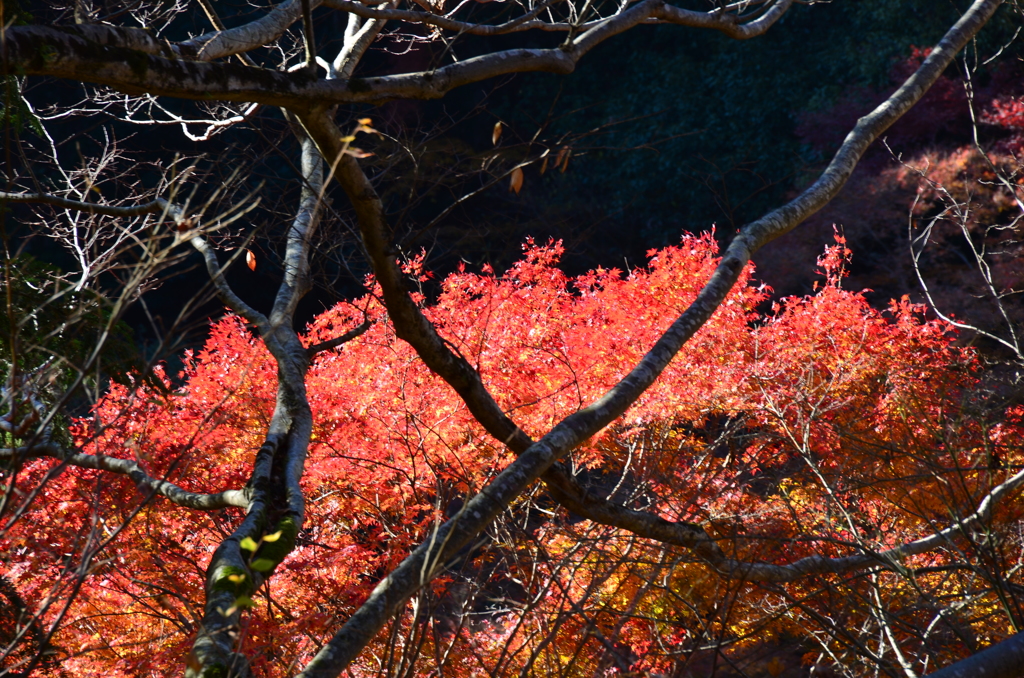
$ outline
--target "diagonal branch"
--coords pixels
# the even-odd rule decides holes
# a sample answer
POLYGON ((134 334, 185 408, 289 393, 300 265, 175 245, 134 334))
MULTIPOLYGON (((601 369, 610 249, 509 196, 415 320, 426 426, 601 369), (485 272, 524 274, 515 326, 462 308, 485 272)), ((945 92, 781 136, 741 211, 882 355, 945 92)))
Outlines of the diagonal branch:
POLYGON ((286 0, 259 18, 232 29, 214 31, 174 45, 175 50, 181 57, 203 61, 211 61, 227 56, 243 53, 275 41, 294 23, 302 18, 304 6, 308 4, 309 11, 321 5, 321 0, 286 0))
MULTIPOLYGON (((623 413, 655 380, 686 341, 702 327, 735 284, 754 251, 796 227, 838 194, 869 145, 923 96, 957 54, 997 10, 1002 0, 976 0, 924 61, 919 69, 884 103, 859 121, 819 179, 794 200, 743 228, 727 250, 711 278, 690 307, 671 326, 630 373, 596 402, 569 416, 525 450, 483 490, 467 502, 460 514, 439 527, 376 587, 368 599, 323 648, 300 675, 305 678, 338 676, 395 613, 503 510, 563 456, 623 413)), ((446 349, 434 329, 401 290, 401 275, 387 241, 382 204, 356 161, 342 153, 337 129, 329 118, 321 116, 303 121, 324 154, 338 165, 335 176, 353 203, 365 245, 385 294, 384 300, 398 331, 415 340, 414 347, 431 369, 441 374, 465 400, 473 413, 482 412, 484 427, 501 421, 488 403, 493 402, 477 378, 469 378, 458 358, 446 349)), ((502 442, 511 443, 519 436, 499 437, 502 442)), ((495 429, 500 435, 506 431, 504 424, 495 429)))
POLYGON ((1024 661, 1024 633, 1018 632, 1007 639, 940 670, 927 674, 926 678, 976 678, 980 676, 987 678, 1019 678, 1024 661))
MULTIPOLYGON (((811 574, 835 574, 859 570, 871 567, 898 568, 898 563, 910 556, 922 554, 933 550, 989 520, 993 509, 1001 500, 1024 485, 1024 471, 1020 471, 987 493, 973 513, 932 534, 914 541, 879 552, 869 552, 841 557, 809 556, 785 565, 747 562, 733 559, 709 557, 705 553, 700 554, 722 574, 741 581, 783 583, 792 582, 811 574)), ((682 545, 668 534, 665 542, 682 545)))
MULTIPOLYGON (((235 313, 259 328, 262 334, 269 330, 270 322, 265 315, 254 309, 241 299, 230 286, 224 276, 225 267, 220 266, 215 252, 206 240, 197 234, 192 237, 190 241, 194 248, 203 255, 207 270, 222 302, 235 313)), ((237 253, 231 260, 238 257, 237 253)))
POLYGON ((360 336, 368 330, 371 325, 370 319, 366 319, 357 327, 336 338, 307 347, 307 352, 310 358, 319 353, 336 348, 360 336))
POLYGON ((40 458, 54 458, 76 467, 112 472, 127 476, 142 490, 156 493, 183 507, 201 510, 212 510, 230 507, 248 508, 249 502, 246 490, 228 490, 218 493, 209 494, 188 492, 175 484, 149 475, 135 461, 102 455, 68 451, 54 443, 50 442, 31 446, 11 449, 0 449, 0 459, 11 458, 21 459, 40 458))
POLYGON ((358 17, 352 13, 349 17, 349 24, 346 33, 343 46, 334 59, 328 66, 328 79, 337 78, 347 80, 352 77, 355 68, 362 58, 372 42, 376 39, 387 21, 383 19, 373 19, 363 22, 363 26, 357 26, 358 17))

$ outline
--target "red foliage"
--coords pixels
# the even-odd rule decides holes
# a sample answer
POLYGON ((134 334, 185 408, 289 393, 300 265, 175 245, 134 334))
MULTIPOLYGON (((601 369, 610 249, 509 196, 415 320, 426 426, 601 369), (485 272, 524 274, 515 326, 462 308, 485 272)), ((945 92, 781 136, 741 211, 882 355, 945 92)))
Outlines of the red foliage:
MULTIPOLYGON (((952 346, 950 332, 904 298, 882 314, 840 284, 849 253, 841 239, 818 261, 824 280, 813 297, 787 299, 766 316, 754 311, 767 295, 745 277, 714 316, 626 416, 575 452, 570 466, 616 500, 650 509, 669 519, 700 522, 739 558, 785 562, 811 554, 840 556, 866 548, 882 549, 933 533, 936 525, 973 510, 980 496, 1004 477, 988 460, 1019 465, 1020 416, 992 428, 963 415, 960 401, 973 383, 970 354, 952 346)), ((423 659, 416 674, 516 672, 531 662, 536 672, 668 671, 713 638, 729 638, 737 651, 754 651, 754 631, 805 636, 817 613, 867 618, 858 591, 864 579, 801 582, 784 594, 709 576, 705 567, 682 554, 553 511, 542 501, 524 497, 450 576, 440 579, 390 634, 380 638, 351 669, 352 676, 374 675, 396 648, 423 659), (773 614, 787 594, 802 600, 785 615, 773 614), (424 609, 435 614, 434 633, 423 632, 424 609)), ((304 479, 309 515, 297 545, 248 613, 242 642, 258 675, 284 675, 304 661, 406 553, 510 461, 510 453, 485 434, 449 387, 430 373, 407 345, 397 340, 380 307, 370 297, 326 311, 306 330, 306 343, 322 342, 359 323, 364 307, 375 324, 357 340, 317 357, 306 381, 316 424, 304 479)), ((598 397, 630 369, 676 314, 690 303, 717 263, 713 237, 689 235, 680 246, 652 252, 647 270, 599 270, 571 279, 557 268, 560 245, 527 245, 524 259, 503 275, 461 271, 444 280, 441 295, 424 310, 446 339, 477 367, 500 404, 533 436, 598 397)), ((73 468, 55 477, 0 551, 9 555, 2 569, 26 599, 38 600, 76 582, 74 570, 62 569, 63 554, 124 529, 92 562, 56 643, 69 655, 64 668, 80 675, 136 676, 179 672, 199 616, 205 565, 224 535, 223 516, 180 509, 162 498, 145 504, 131 482, 73 468)), ((182 389, 164 394, 142 384, 133 389, 114 385, 90 418, 78 420, 73 433, 84 451, 137 459, 150 473, 203 493, 241 486, 274 404, 273 362, 240 320, 230 316, 214 324, 205 349, 187 357, 182 389)), ((957 572, 886 583, 893 613, 911 628, 928 623, 920 595, 964 600, 960 615, 975 633, 999 634, 990 616, 974 615, 991 597, 966 594, 962 577, 957 572)), ((940 566, 960 556, 953 548, 913 558, 913 566, 940 566)), ((54 464, 40 460, 18 479, 28 492, 54 464)), ((992 529, 1017 519, 1021 504, 1003 506, 992 529)), ((940 652, 951 658, 967 650, 951 639, 940 652)), ((841 637, 825 642, 841 657, 841 637)), ((408 272, 426 276, 418 262, 408 272)))
POLYGON ((1017 156, 1024 154, 1024 97, 1003 96, 992 101, 981 117, 982 122, 1007 130, 1008 134, 1000 141, 998 150, 1017 156))

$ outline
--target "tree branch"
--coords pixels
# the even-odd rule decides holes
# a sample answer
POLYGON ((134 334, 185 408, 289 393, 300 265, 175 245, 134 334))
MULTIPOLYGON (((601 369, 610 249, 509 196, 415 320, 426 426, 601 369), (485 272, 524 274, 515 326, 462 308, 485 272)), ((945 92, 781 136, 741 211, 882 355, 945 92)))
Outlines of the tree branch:
POLYGON ((319 222, 319 207, 323 194, 323 161, 312 141, 305 136, 301 140, 301 168, 303 179, 299 208, 288 232, 283 261, 284 273, 270 316, 271 326, 290 324, 297 304, 310 287, 308 253, 310 240, 319 222))
POLYGON ((678 8, 665 3, 655 18, 668 23, 718 30, 732 38, 744 40, 761 35, 777 22, 794 3, 794 0, 778 0, 758 18, 744 23, 738 16, 716 11, 703 13, 678 8))
POLYGON ((185 58, 208 62, 227 56, 244 53, 275 41, 294 23, 303 17, 303 2, 307 2, 311 11, 321 4, 321 0, 286 0, 261 17, 235 28, 208 33, 174 45, 175 52, 185 58))
MULTIPOLYGON (((514 49, 476 57, 425 72, 332 80, 318 80, 306 69, 288 73, 227 63, 207 63, 176 58, 194 49, 182 43, 173 46, 157 41, 140 30, 108 27, 97 33, 103 40, 84 36, 78 27, 15 26, 4 29, 4 73, 54 76, 107 85, 130 94, 144 93, 190 99, 252 102, 285 107, 298 113, 342 103, 382 103, 395 98, 438 99, 454 88, 510 73, 543 71, 570 74, 580 58, 601 42, 635 26, 658 21, 719 30, 743 39, 764 33, 792 4, 792 0, 781 0, 762 17, 748 24, 740 24, 730 15, 707 14, 670 7, 662 0, 643 0, 630 8, 592 24, 568 45, 551 49, 514 49)), ((216 33, 202 46, 194 46, 196 59, 238 53, 273 34, 287 18, 292 23, 301 15, 301 0, 289 0, 273 10, 273 32, 257 21, 244 26, 253 36, 228 38, 234 29, 216 33)), ((399 10, 373 10, 366 8, 357 11, 371 18, 389 18, 369 14, 399 10)))
POLYGON ((1020 678, 1021 668, 1024 664, 1024 633, 1018 632, 1007 639, 989 647, 984 650, 942 669, 929 674, 924 678, 1020 678))
MULTIPOLYGON (((305 378, 309 365, 309 354, 294 329, 294 309, 308 288, 308 261, 309 239, 317 223, 317 209, 322 198, 323 161, 310 140, 300 136, 302 147, 302 178, 304 182, 299 208, 288 232, 284 258, 284 273, 269 320, 253 311, 263 342, 277 363, 277 386, 276 401, 266 440, 257 456, 248 486, 252 492, 251 506, 244 521, 216 550, 207 571, 205 611, 201 631, 193 645, 191 663, 185 675, 189 678, 211 675, 248 675, 247 663, 243 655, 234 651, 238 628, 240 600, 249 598, 252 592, 271 576, 275 568, 295 548, 295 541, 305 517, 305 503, 301 482, 313 425, 312 415, 305 388, 305 378), (244 558, 239 544, 247 537, 261 544, 263 535, 280 532, 276 541, 244 558), (242 584, 234 585, 232 578, 244 573, 242 584), (269 567, 254 567, 258 560, 269 561, 269 567)), ((229 292, 209 245, 195 237, 192 244, 203 248, 213 280, 229 292)))
POLYGON ((39 203, 53 205, 57 207, 94 214, 118 217, 130 217, 148 214, 156 214, 165 213, 169 210, 165 201, 158 199, 143 204, 131 206, 121 206, 103 205, 73 200, 43 193, 14 193, 0 192, 0 202, 29 203, 39 203))
POLYGON ((834 558, 810 556, 786 565, 776 565, 765 563, 754 563, 728 559, 709 561, 718 571, 730 577, 744 581, 781 583, 790 582, 811 574, 834 574, 872 567, 894 568, 901 561, 909 556, 923 554, 951 541, 956 536, 988 520, 995 505, 1004 497, 1024 485, 1024 471, 1020 471, 988 492, 972 514, 935 533, 909 543, 879 552, 873 552, 834 558))
POLYGON ((371 325, 370 319, 366 319, 359 326, 340 336, 333 339, 316 344, 306 348, 307 352, 310 358, 321 352, 327 351, 342 345, 360 336, 368 330, 371 325))
MULTIPOLYGON (((752 253, 766 243, 790 231, 837 194, 870 144, 923 96, 955 56, 995 12, 1002 0, 976 0, 914 73, 887 101, 859 121, 820 178, 796 199, 743 228, 730 245, 711 278, 690 307, 671 326, 630 373, 595 403, 569 416, 523 452, 483 490, 468 501, 458 515, 442 525, 385 578, 300 675, 306 678, 337 677, 411 596, 434 577, 469 542, 560 458, 622 414, 664 369, 681 347, 710 317, 739 278, 752 253)), ((394 286, 390 294, 385 289, 384 301, 396 325, 408 323, 413 336, 422 332, 423 360, 434 370, 433 362, 449 372, 453 387, 461 394, 481 393, 492 401, 476 377, 467 383, 461 364, 441 346, 435 330, 420 314, 410 314, 406 294, 399 295, 400 275, 385 237, 382 204, 355 160, 343 154, 337 129, 327 117, 319 116, 304 121, 326 157, 337 165, 335 176, 354 205, 364 243, 382 285, 394 286)), ((480 402, 466 401, 471 410, 480 410, 491 420, 493 413, 480 402)))
MULTIPOLYGON (((111 206, 77 201, 41 193, 12 193, 0 192, 0 201, 8 201, 22 203, 41 203, 78 211, 117 217, 128 217, 158 213, 168 215, 177 223, 183 223, 184 217, 179 208, 163 199, 158 198, 148 203, 134 206, 111 206)), ((190 238, 193 247, 203 255, 208 271, 222 301, 233 311, 255 325, 260 326, 269 323, 266 317, 246 304, 231 288, 227 283, 214 251, 198 233, 190 238)))
POLYGON ((349 16, 349 27, 352 31, 346 30, 344 43, 335 58, 328 66, 328 79, 338 78, 346 80, 352 77, 355 68, 369 47, 383 28, 387 20, 382 19, 371 19, 363 23, 360 28, 355 25, 358 20, 357 16, 353 14, 349 16))
MULTIPOLYGON (((210 63, 182 60, 174 54, 146 43, 139 50, 124 41, 108 40, 106 44, 96 42, 82 35, 78 27, 13 26, 3 28, 3 74, 44 75, 109 86, 129 94, 146 94, 196 100, 214 100, 252 102, 301 110, 316 103, 315 81, 306 70, 289 73, 232 63, 210 63)), ((108 27, 111 35, 127 34, 134 40, 133 29, 108 27)))
MULTIPOLYGON (((379 9, 349 0, 323 0, 323 6, 344 11, 365 18, 402 21, 408 23, 431 26, 464 34, 479 35, 498 35, 533 30, 567 32, 571 30, 586 31, 599 26, 619 16, 622 12, 576 26, 569 22, 555 22, 535 20, 542 12, 553 6, 554 2, 540 3, 532 10, 521 16, 502 24, 492 25, 462 21, 420 10, 379 9)), ((738 16, 720 11, 700 12, 678 8, 663 2, 656 3, 664 6, 649 17, 649 23, 669 23, 693 27, 717 30, 735 39, 747 39, 762 34, 784 14, 792 4, 793 0, 782 0, 777 2, 757 20, 744 23, 738 16)))
POLYGON ((77 467, 106 471, 128 476, 141 490, 152 491, 183 507, 201 510, 212 510, 230 507, 248 508, 249 504, 245 490, 228 490, 213 494, 194 493, 185 490, 173 483, 155 478, 149 475, 135 461, 102 455, 97 455, 67 451, 57 444, 50 442, 31 446, 12 449, 0 449, 0 458, 28 459, 33 458, 54 458, 77 467))
MULTIPOLYGON (((392 20, 421 25, 433 26, 463 34, 478 35, 497 35, 532 30, 566 31, 570 28, 570 24, 563 22, 532 21, 555 3, 551 2, 540 3, 531 11, 517 18, 498 25, 480 24, 462 21, 420 10, 379 9, 348 0, 323 0, 324 7, 342 10, 354 15, 369 19, 392 20)), ((596 21, 584 25, 590 27, 597 23, 596 21)))
POLYGON ((207 569, 205 586, 206 602, 199 634, 193 644, 190 665, 186 672, 186 678, 197 678, 202 674, 191 667, 193 662, 201 667, 221 667, 223 676, 229 675, 229 667, 235 670, 235 675, 246 675, 247 659, 234 652, 235 629, 239 623, 240 609, 235 603, 240 592, 254 590, 264 582, 263 572, 251 570, 247 557, 243 557, 240 543, 246 537, 259 539, 269 510, 269 486, 274 458, 288 436, 280 430, 284 423, 279 411, 275 411, 270 431, 256 456, 247 486, 250 490, 250 499, 245 518, 236 530, 216 548, 207 569), (245 574, 240 585, 233 585, 229 577, 245 574))
MULTIPOLYGON (((220 265, 213 249, 200 235, 195 235, 190 240, 193 247, 203 255, 207 270, 222 302, 235 313, 259 328, 262 333, 269 333, 270 322, 266 316, 252 308, 237 295, 227 282, 223 274, 224 270, 220 265)), ((237 254, 232 259, 237 258, 237 254)))

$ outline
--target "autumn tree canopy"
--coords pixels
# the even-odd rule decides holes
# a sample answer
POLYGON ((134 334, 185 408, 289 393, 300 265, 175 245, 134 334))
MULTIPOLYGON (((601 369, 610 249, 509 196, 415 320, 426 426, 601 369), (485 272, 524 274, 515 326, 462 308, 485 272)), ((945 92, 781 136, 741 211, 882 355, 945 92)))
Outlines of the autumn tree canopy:
MULTIPOLYGON (((567 466, 595 492, 671 521, 700 525, 720 547, 696 556, 560 511, 535 492, 510 504, 480 540, 457 558, 349 668, 358 675, 375 674, 383 658, 393 656, 415 674, 504 674, 506 665, 542 675, 707 667, 705 645, 730 642, 726 656, 765 671, 794 659, 766 649, 764 639, 782 634, 802 639, 804 665, 871 664, 852 637, 822 637, 821 616, 841 614, 848 625, 891 629, 894 645, 917 664, 955 661, 982 639, 1002 636, 1007 617, 993 606, 1019 583, 999 566, 1019 552, 1019 499, 986 513, 983 502, 1020 484, 1020 407, 993 424, 964 412, 961 401, 976 379, 972 353, 955 347, 947 324, 922 320, 922 309, 903 300, 881 314, 839 285, 846 250, 840 243, 822 258, 823 284, 814 296, 755 311, 767 292, 744 277, 716 313, 626 415, 573 451, 567 466), (957 536, 936 541, 935 525, 952 517, 957 536), (919 633, 941 613, 947 616, 931 635, 919 633)), ((167 387, 114 385, 92 413, 71 425, 79 455, 133 462, 146 473, 225 507, 219 512, 187 511, 125 478, 69 471, 54 478, 6 538, 12 558, 6 576, 28 601, 44 599, 77 578, 61 570, 63 551, 98 537, 95 524, 124 530, 93 566, 53 643, 69 657, 60 667, 73 673, 135 676, 174 674, 189 651, 206 562, 245 503, 222 488, 243 488, 276 401, 273 358, 239 317, 219 321, 202 351, 188 355, 180 389, 158 370, 167 387)), ((343 347, 319 353, 305 379, 314 423, 302 487, 308 499, 305 526, 299 537, 282 520, 258 540, 240 542, 247 568, 223 569, 214 582, 247 611, 237 643, 258 675, 280 675, 309 662, 337 624, 365 602, 380 577, 515 458, 490 438, 452 391, 397 337, 381 305, 369 295, 321 314, 301 336, 304 345, 316 345, 368 316, 372 328, 343 347), (250 579, 273 571, 272 583, 255 589, 250 579)), ((556 268, 560 247, 528 245, 524 260, 505 274, 463 272, 447 278, 438 301, 422 309, 444 338, 475 366, 504 411, 514 412, 526 432, 542 432, 613 385, 659 334, 666 315, 689 305, 716 264, 714 240, 707 235, 652 254, 649 269, 603 270, 570 280, 556 268)), ((18 483, 35 488, 55 465, 42 457, 25 465, 18 483)), ((872 649, 882 666, 893 663, 884 645, 872 649)))
MULTIPOLYGON (((408 250, 398 228, 428 230, 467 199, 498 186, 520 193, 526 172, 565 172, 573 147, 540 139, 505 151, 500 120, 492 129, 488 154, 432 161, 376 121, 371 106, 434 98, 519 72, 569 73, 595 46, 651 23, 757 39, 806 2, 669 3, 416 3, 297 0, 223 16, 215 3, 80 2, 34 14, 14 6, 4 15, 0 53, 5 79, 5 370, 0 527, 0 670, 10 675, 65 674, 225 676, 714 674, 799 671, 918 676, 974 655, 995 670, 1021 647, 1015 635, 993 660, 980 650, 1017 632, 1020 622, 1020 406, 984 395, 980 359, 954 343, 956 325, 903 298, 881 313, 841 285, 849 253, 841 234, 821 257, 815 294, 775 301, 752 278, 752 253, 796 228, 838 194, 869 147, 932 88, 1003 3, 976 0, 872 111, 856 120, 828 165, 788 202, 730 234, 721 252, 710 232, 649 253, 647 266, 567 276, 558 267, 561 244, 527 242, 522 260, 504 273, 465 267, 438 281, 424 251, 408 250), (171 356, 210 297, 230 314, 214 322, 202 349, 184 354, 179 367, 133 358, 123 319, 135 307, 155 331, 150 356, 171 356), (289 131, 301 151, 255 183, 246 174, 268 145, 221 142, 240 129, 289 131), (181 129, 200 150, 132 161, 124 130, 181 129), (160 289, 175 297, 174 274, 196 262, 206 269, 206 288, 174 299, 174 314, 153 311, 146 296, 160 289), (363 288, 301 327, 303 299, 314 289, 341 287, 343 277, 363 288), (26 232, 61 244, 68 266, 52 270, 17 255, 26 232), (470 164, 474 178, 437 205, 414 188, 425 175, 443 189, 470 164), (55 124, 103 125, 99 149, 48 133, 55 124), (247 270, 276 271, 270 295, 237 276, 247 270), (277 190, 290 172, 295 186, 287 217, 277 190), (436 47, 426 65, 402 58, 422 43, 436 47), (435 207, 434 218, 409 227, 408 212, 435 207)), ((1019 205, 1018 188, 996 167, 1002 191, 1019 205)))

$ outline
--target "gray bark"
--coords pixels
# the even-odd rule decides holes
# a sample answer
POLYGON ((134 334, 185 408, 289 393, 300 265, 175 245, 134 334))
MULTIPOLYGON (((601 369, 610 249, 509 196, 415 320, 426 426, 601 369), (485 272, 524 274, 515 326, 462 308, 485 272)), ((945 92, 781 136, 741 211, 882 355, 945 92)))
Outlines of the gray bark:
POLYGON ((1019 678, 1024 675, 1024 633, 1017 633, 1009 638, 969 657, 944 668, 929 674, 924 678, 1019 678))
MULTIPOLYGON (((248 24, 244 32, 223 31, 192 42, 174 45, 153 39, 144 30, 109 27, 65 27, 13 26, 4 30, 3 69, 5 73, 52 76, 106 85, 130 94, 146 93, 188 99, 252 102, 285 107, 297 113, 344 103, 381 103, 398 98, 430 99, 442 97, 454 88, 507 74, 535 71, 571 73, 579 59, 603 41, 640 24, 664 22, 720 30, 739 39, 763 34, 788 10, 793 0, 780 0, 764 15, 751 23, 739 23, 732 15, 694 12, 667 6, 663 0, 644 0, 579 32, 568 44, 552 49, 514 49, 472 58, 429 71, 364 78, 317 79, 306 69, 288 73, 232 63, 209 63, 212 57, 245 52, 272 38, 286 20, 293 22, 302 14, 299 0, 291 0, 273 11, 272 29, 248 24)), ((373 12, 360 12, 370 18, 388 19, 373 12)))
POLYGON ((247 508, 249 501, 244 490, 233 489, 211 494, 189 492, 173 483, 153 477, 147 473, 134 461, 103 455, 96 455, 66 450, 54 443, 43 443, 24 448, 10 449, 0 449, 0 459, 11 458, 19 459, 42 458, 53 458, 77 467, 106 471, 127 476, 143 491, 158 494, 183 507, 201 510, 212 510, 230 507, 247 508))
POLYGON ((312 431, 313 419, 304 387, 310 354, 302 344, 293 326, 295 306, 309 288, 308 269, 309 243, 317 224, 323 181, 322 160, 310 140, 303 139, 302 172, 305 181, 297 214, 288 233, 284 257, 284 275, 269 318, 245 305, 226 283, 211 248, 196 237, 192 242, 204 252, 210 273, 225 303, 258 326, 264 344, 276 361, 278 382, 277 399, 266 442, 259 451, 247 489, 251 495, 246 517, 238 528, 216 550, 207 571, 205 615, 192 651, 192 665, 185 676, 202 676, 206 672, 226 670, 240 676, 247 675, 248 669, 243 657, 234 652, 241 610, 235 602, 260 586, 274 571, 253 568, 252 561, 258 554, 243 555, 240 543, 247 537, 258 543, 266 534, 285 532, 273 559, 275 567, 294 546, 294 539, 304 522, 305 501, 300 484, 312 431), (228 576, 245 575, 242 585, 230 586, 228 576))

